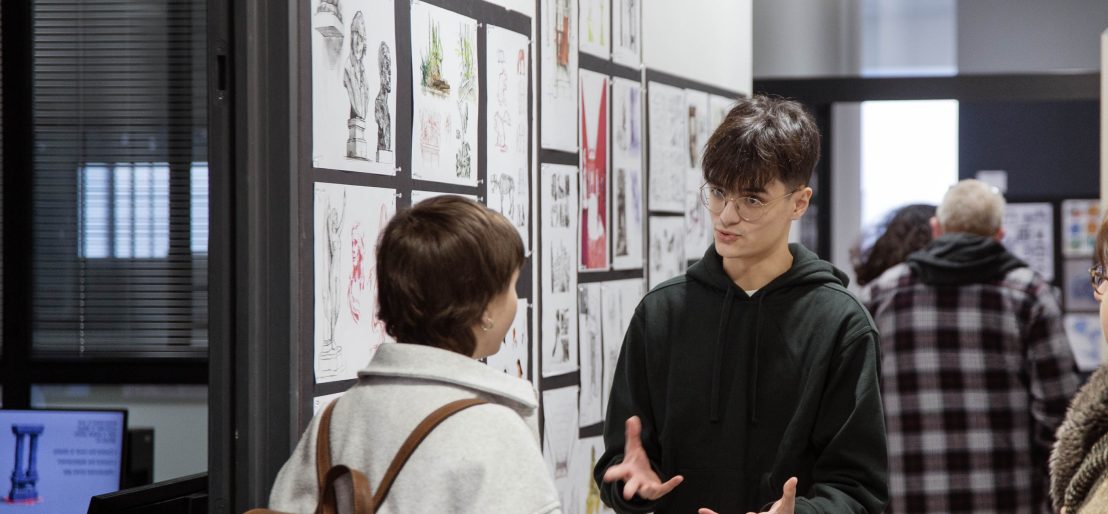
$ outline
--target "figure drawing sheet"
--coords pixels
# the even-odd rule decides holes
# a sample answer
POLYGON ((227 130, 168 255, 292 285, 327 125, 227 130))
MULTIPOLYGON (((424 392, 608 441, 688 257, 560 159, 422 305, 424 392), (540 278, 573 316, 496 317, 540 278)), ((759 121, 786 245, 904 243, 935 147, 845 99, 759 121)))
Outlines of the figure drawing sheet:
POLYGON ((577 402, 579 387, 572 386, 556 389, 543 391, 542 396, 543 422, 543 457, 553 478, 562 506, 578 503, 573 500, 573 460, 579 432, 577 402))
POLYGON ((540 173, 540 218, 543 228, 539 231, 541 252, 540 271, 540 290, 542 294, 541 345, 541 373, 544 378, 578 370, 577 343, 577 276, 575 266, 577 247, 576 240, 578 217, 577 203, 578 171, 574 166, 543 164, 540 173))
POLYGON ((642 64, 641 49, 641 18, 642 0, 613 0, 612 29, 613 34, 612 43, 613 48, 612 57, 616 63, 632 67, 637 69, 642 64))
POLYGON ((603 304, 602 312, 603 376, 602 405, 606 413, 615 374, 616 367, 626 332, 636 308, 644 295, 644 283, 642 278, 602 282, 601 300, 603 304))
POLYGON ((528 331, 530 310, 527 299, 518 299, 516 316, 497 353, 488 357, 486 361, 489 366, 504 372, 512 376, 526 380, 532 380, 530 365, 530 340, 528 331))
POLYGON ((650 216, 649 226, 650 250, 648 257, 648 285, 651 290, 659 284, 664 281, 684 273, 686 266, 686 261, 684 257, 684 217, 664 216, 650 216))
POLYGON ((530 62, 528 37, 490 24, 486 31, 486 71, 485 84, 489 85, 487 123, 487 146, 486 151, 488 180, 487 205, 509 219, 519 232, 526 250, 530 248, 530 151, 529 84, 530 62))
POLYGON ((1047 282, 1053 281, 1054 266, 1053 227, 1053 211, 1050 203, 1010 203, 1005 206, 1003 223, 1005 234, 1002 242, 1011 253, 1023 260, 1034 270, 1040 273, 1047 282))
POLYGON ((541 0, 540 38, 541 112, 541 147, 569 152, 577 152, 578 61, 577 18, 577 0, 541 0))
POLYGON ((649 108, 649 132, 650 136, 649 155, 649 198, 650 212, 663 212, 684 213, 685 172, 689 169, 688 146, 688 118, 684 90, 650 81, 648 90, 649 108))
POLYGON ((1097 314, 1064 314, 1064 320, 1065 330, 1072 349, 1078 370, 1084 372, 1091 372, 1097 369, 1103 360, 1106 345, 1099 318, 1097 314))
POLYGON ((579 270, 584 271, 608 270, 608 182, 607 178, 608 156, 608 79, 605 75, 581 69, 580 78, 581 98, 580 165, 581 171, 580 194, 580 249, 579 270))
POLYGON ((1061 207, 1062 219, 1062 237, 1063 241, 1062 252, 1065 257, 1082 257, 1094 255, 1096 237, 1101 219, 1098 200, 1064 200, 1061 207))
POLYGON ((577 440, 574 449, 574 454, 571 458, 571 467, 570 472, 572 479, 568 496, 576 502, 572 504, 562 504, 562 513, 567 514, 614 514, 613 510, 604 505, 601 499, 599 489, 593 477, 592 471, 604 451, 603 437, 595 436, 577 440))
POLYGON ((643 268, 643 240, 645 215, 643 169, 642 89, 638 82, 616 77, 612 83, 612 146, 611 210, 610 221, 612 240, 612 267, 617 270, 643 268))
POLYGON ((412 131, 412 176, 416 179, 472 186, 477 186, 478 104, 480 82, 477 51, 477 24, 475 20, 416 0, 411 4, 413 106, 412 131))
POLYGON ((316 384, 356 378, 357 371, 367 365, 379 345, 389 340, 383 323, 377 319, 377 292, 375 262, 376 244, 379 234, 396 210, 395 190, 378 188, 316 182, 314 190, 314 365, 316 384))
POLYGON ((473 195, 452 193, 433 191, 413 190, 411 194, 411 204, 413 206, 424 200, 435 197, 449 195, 459 196, 465 198, 475 201, 479 201, 477 196, 473 195))
POLYGON ((702 204, 699 192, 700 186, 704 183, 701 162, 705 145, 715 127, 710 126, 709 94, 695 90, 685 89, 688 114, 688 171, 685 176, 685 221, 686 225, 685 254, 686 260, 695 260, 702 257, 708 245, 713 240, 711 215, 702 204))
POLYGON ((394 2, 387 0, 311 0, 308 19, 311 26, 312 56, 312 74, 313 166, 317 168, 395 175, 396 84, 394 2))
POLYGON ((602 354, 602 320, 601 283, 591 283, 578 285, 580 380, 579 421, 582 428, 603 422, 604 406, 602 402, 602 383, 603 377, 602 354))
POLYGON ((609 33, 611 10, 611 0, 579 0, 579 39, 581 52, 591 54, 606 60, 611 57, 611 37, 609 33))

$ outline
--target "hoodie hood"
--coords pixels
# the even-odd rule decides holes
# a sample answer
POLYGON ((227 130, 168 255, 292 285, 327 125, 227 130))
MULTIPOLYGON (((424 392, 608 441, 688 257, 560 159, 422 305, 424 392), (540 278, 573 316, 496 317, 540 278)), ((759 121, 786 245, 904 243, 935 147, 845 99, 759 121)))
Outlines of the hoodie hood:
POLYGON ((732 319, 731 312, 736 301, 754 302, 755 313, 754 322, 754 341, 747 389, 750 421, 754 423, 758 422, 756 404, 758 376, 759 349, 762 343, 763 302, 773 303, 776 299, 785 299, 800 294, 812 287, 828 284, 846 287, 850 281, 846 274, 801 245, 793 243, 788 246, 793 258, 791 268, 761 288, 753 296, 749 296, 724 271, 721 256, 717 253, 714 244, 709 246, 703 257, 686 271, 689 278, 723 294, 720 320, 715 339, 716 358, 713 363, 710 399, 710 422, 719 423, 722 399, 720 392, 724 346, 728 338, 732 319))
POLYGON ((923 249, 908 255, 907 264, 923 283, 930 285, 956 285, 991 282, 1004 276, 1014 269, 1028 266, 1024 262, 1007 251, 1001 243, 992 238, 964 233, 956 233, 942 235, 923 249))

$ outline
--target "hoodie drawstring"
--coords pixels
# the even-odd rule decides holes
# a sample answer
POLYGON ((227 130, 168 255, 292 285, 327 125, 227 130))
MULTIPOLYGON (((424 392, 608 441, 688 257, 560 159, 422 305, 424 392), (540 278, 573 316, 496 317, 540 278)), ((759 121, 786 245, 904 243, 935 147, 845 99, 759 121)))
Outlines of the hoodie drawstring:
POLYGON ((755 329, 753 351, 753 358, 750 364, 748 395, 748 401, 749 421, 753 424, 757 424, 758 420, 757 415, 757 393, 760 343, 761 323, 762 297, 759 297, 756 304, 755 329))
POLYGON ((723 350, 724 346, 723 342, 730 317, 731 308, 734 296, 733 288, 728 287, 726 291, 722 309, 719 327, 717 332, 716 349, 716 357, 713 362, 712 383, 710 398, 710 422, 716 423, 720 421, 720 384, 722 371, 721 366, 721 362, 723 359, 723 350))

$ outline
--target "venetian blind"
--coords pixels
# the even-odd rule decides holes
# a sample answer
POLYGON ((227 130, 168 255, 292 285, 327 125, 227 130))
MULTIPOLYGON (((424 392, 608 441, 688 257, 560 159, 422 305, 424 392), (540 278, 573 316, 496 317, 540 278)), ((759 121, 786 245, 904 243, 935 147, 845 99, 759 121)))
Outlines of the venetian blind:
POLYGON ((33 0, 33 127, 35 141, 33 179, 33 353, 38 354, 202 356, 207 354, 207 208, 206 31, 205 0, 33 0))

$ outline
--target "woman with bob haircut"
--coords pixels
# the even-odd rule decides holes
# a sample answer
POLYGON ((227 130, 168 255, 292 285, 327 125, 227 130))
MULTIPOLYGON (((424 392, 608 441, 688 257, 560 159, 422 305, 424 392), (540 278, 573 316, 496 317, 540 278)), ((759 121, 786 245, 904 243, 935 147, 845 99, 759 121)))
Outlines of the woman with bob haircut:
MULTIPOLYGON (((451 195, 428 199, 392 217, 382 233, 376 256, 380 320, 397 343, 381 345, 369 365, 358 373, 358 381, 335 403, 330 430, 332 462, 363 471, 374 489, 405 439, 429 413, 455 400, 475 398, 489 402, 463 410, 438 425, 416 449, 398 475, 386 499, 376 508, 379 513, 453 512, 560 513, 558 495, 542 458, 538 436, 536 393, 528 383, 491 368, 477 360, 496 353, 517 312, 516 283, 525 258, 523 244, 514 226, 503 216, 474 201, 451 195)), ((278 475, 269 500, 272 510, 311 513, 317 506, 316 441, 320 415, 315 417, 278 475)), ((349 485, 338 482, 339 499, 349 495, 349 485)))
MULTIPOLYGON (((1050 494, 1054 511, 1069 514, 1092 514, 1108 512, 1108 447, 1108 369, 1102 364, 1089 378, 1071 401, 1064 420, 1057 432, 1056 441, 1050 456, 1050 494)), ((1101 221, 1095 244, 1094 256, 1090 274, 1094 297, 1100 304, 1099 316, 1102 332, 1108 334, 1108 306, 1103 299, 1107 291, 1105 270, 1108 265, 1108 217, 1101 221)))

